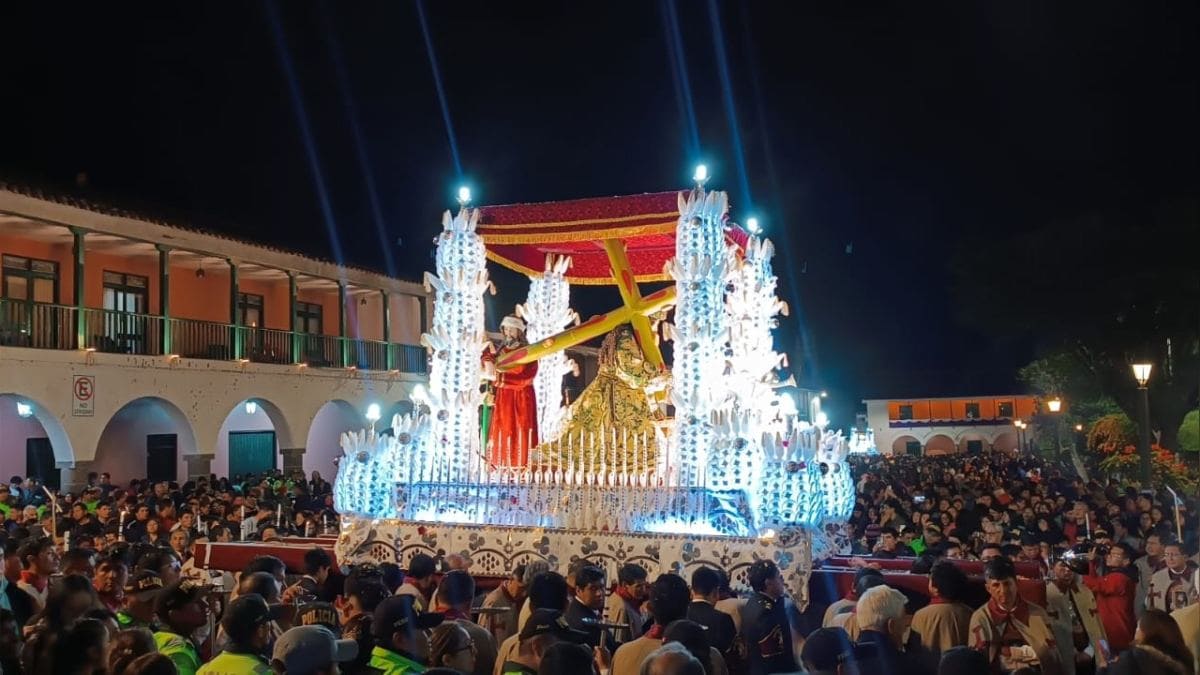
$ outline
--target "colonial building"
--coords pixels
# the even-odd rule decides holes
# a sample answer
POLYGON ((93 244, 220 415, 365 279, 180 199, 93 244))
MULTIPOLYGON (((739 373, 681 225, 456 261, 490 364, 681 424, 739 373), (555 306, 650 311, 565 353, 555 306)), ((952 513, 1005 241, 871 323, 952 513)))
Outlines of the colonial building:
POLYGON ((73 199, 57 198, 0 182, 0 476, 39 475, 52 484, 78 485, 89 470, 110 471, 115 482, 135 477, 180 480, 207 473, 229 475, 273 467, 314 469, 331 478, 341 432, 367 425, 363 415, 376 404, 385 423, 395 412, 409 409, 412 388, 425 380, 426 352, 418 345, 432 306, 421 284, 127 214, 73 199))
POLYGON ((879 452, 886 454, 936 455, 960 452, 976 453, 988 450, 1012 451, 1020 447, 1030 447, 1028 440, 1034 437, 1034 420, 1039 408, 1036 397, 1022 395, 905 399, 869 399, 863 401, 867 409, 867 421, 879 452), (1023 430, 1016 422, 1028 425, 1023 430))

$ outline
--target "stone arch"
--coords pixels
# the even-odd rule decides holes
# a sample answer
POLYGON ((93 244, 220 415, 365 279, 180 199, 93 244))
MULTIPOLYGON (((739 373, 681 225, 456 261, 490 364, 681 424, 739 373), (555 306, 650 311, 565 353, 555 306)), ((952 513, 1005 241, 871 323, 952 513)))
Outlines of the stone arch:
POLYGON ((0 480, 7 481, 10 476, 17 475, 25 477, 27 472, 26 450, 27 439, 46 438, 50 444, 55 465, 70 464, 75 461, 75 452, 70 439, 61 421, 40 401, 16 392, 0 392, 0 480), (18 403, 29 406, 31 413, 27 418, 18 414, 18 403))
POLYGON ((393 402, 390 406, 386 407, 378 424, 378 428, 386 429, 390 427, 394 416, 399 415, 403 416, 415 412, 415 407, 412 401, 407 399, 404 399, 393 402))
POLYGON ((905 434, 897 437, 893 440, 891 449, 893 455, 905 455, 908 451, 908 443, 921 443, 915 436, 905 434))
POLYGON ((991 446, 994 451, 1015 452, 1018 446, 1018 437, 1016 431, 1005 431, 998 434, 992 441, 991 446))
MULTIPOLYGON (((370 424, 364 417, 364 411, 344 399, 334 399, 323 404, 312 417, 307 436, 303 458, 303 469, 306 475, 310 475, 312 471, 318 471, 325 480, 332 481, 336 473, 335 459, 341 455, 340 435, 346 431, 362 429, 370 424)), ((375 427, 379 430, 390 424, 390 418, 383 415, 375 427)))
POLYGON ((967 453, 969 449, 969 444, 973 441, 978 442, 981 446, 981 450, 986 451, 990 449, 991 443, 989 439, 982 433, 975 431, 967 431, 960 434, 956 440, 956 445, 960 453, 967 453))
POLYGON ((170 447, 170 436, 174 436, 175 451, 174 455, 175 471, 172 479, 183 483, 187 475, 186 461, 181 458, 197 453, 197 440, 191 421, 178 405, 162 397, 146 396, 133 399, 122 405, 107 421, 97 440, 93 470, 110 472, 114 484, 122 484, 133 478, 145 478, 149 473, 151 446, 156 454, 170 447))
POLYGON ((240 401, 230 408, 223 419, 215 439, 210 470, 219 477, 230 476, 230 462, 229 449, 231 434, 250 432, 270 432, 274 433, 275 457, 273 468, 281 467, 280 449, 291 447, 294 440, 289 422, 278 405, 266 398, 253 396, 240 401))
POLYGON ((944 434, 935 434, 926 440, 924 447, 924 455, 931 456, 951 454, 958 452, 958 446, 952 438, 944 434))

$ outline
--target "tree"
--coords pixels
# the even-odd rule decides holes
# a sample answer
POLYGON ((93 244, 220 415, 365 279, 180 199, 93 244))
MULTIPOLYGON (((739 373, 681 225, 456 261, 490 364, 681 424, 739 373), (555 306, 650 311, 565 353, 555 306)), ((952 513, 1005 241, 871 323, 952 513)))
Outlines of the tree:
POLYGON ((1179 445, 1177 450, 1188 452, 1200 452, 1200 410, 1192 410, 1185 416, 1178 432, 1179 445))
POLYGON ((1087 447, 1093 451, 1099 451, 1102 447, 1109 446, 1120 448, 1137 444, 1137 427, 1123 412, 1102 417, 1090 427, 1087 437, 1087 447))
POLYGON ((1200 265, 1196 265, 1193 248, 1180 243, 1193 240, 1198 224, 1196 202, 1188 201, 1053 222, 1024 231, 1016 230, 970 243, 959 252, 953 265, 962 318, 973 325, 1002 327, 1009 337, 1029 337, 1052 368, 1045 373, 1040 366, 1029 373, 1032 379, 1053 386, 1065 359, 1069 376, 1063 385, 1097 392, 1111 400, 1132 419, 1137 419, 1137 390, 1129 364, 1146 359, 1155 365, 1149 384, 1151 428, 1161 434, 1160 444, 1168 449, 1178 447, 1178 431, 1186 413, 1196 408, 1200 378, 1200 265), (989 272, 1001 265, 1003 273, 989 272))

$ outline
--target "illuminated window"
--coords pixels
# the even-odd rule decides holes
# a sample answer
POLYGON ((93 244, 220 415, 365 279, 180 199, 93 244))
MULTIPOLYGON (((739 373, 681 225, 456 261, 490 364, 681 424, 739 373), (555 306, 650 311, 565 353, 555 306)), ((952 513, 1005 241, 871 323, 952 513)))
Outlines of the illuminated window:
POLYGON ((899 420, 913 420, 913 407, 910 403, 909 405, 899 405, 899 420))
POLYGON ((1010 418, 1014 417, 1014 405, 1012 401, 1001 401, 997 403, 998 417, 1005 418, 1010 418))
POLYGON ((967 419, 980 419, 980 404, 977 402, 973 402, 965 404, 965 414, 967 419))

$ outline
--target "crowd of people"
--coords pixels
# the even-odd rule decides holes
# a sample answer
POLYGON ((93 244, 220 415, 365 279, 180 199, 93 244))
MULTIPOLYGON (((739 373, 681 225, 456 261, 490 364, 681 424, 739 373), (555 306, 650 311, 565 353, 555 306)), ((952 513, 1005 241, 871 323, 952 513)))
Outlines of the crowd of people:
POLYGON ((844 631, 849 639, 878 618, 876 603, 887 608, 888 619, 912 622, 895 641, 907 672, 936 672, 936 657, 962 646, 986 655, 990 672, 1147 672, 1134 664, 1162 661, 1155 673, 1193 673, 1200 664, 1200 584, 1196 495, 1176 497, 1167 490, 1138 490, 1112 478, 1104 482, 1083 479, 1076 468, 1033 457, 992 453, 972 456, 918 457, 865 457, 853 459, 858 500, 845 532, 852 566, 858 568, 852 589, 825 612, 823 628, 844 631), (884 603, 887 581, 881 560, 909 560, 909 571, 929 575, 930 605, 911 612, 912 602, 884 603), (982 607, 966 605, 967 578, 956 561, 981 560, 987 599, 982 607), (1017 582, 1021 576, 1044 585, 1044 606, 1017 595, 1017 582), (863 620, 864 599, 872 608, 863 620))
POLYGON ((209 571, 191 557, 195 541, 271 541, 336 531, 330 485, 318 475, 266 476, 113 486, 105 474, 95 475, 77 496, 45 489, 17 476, 0 496, 6 574, 0 580, 0 673, 116 675, 318 673, 518 675, 595 673, 603 675, 845 674, 1143 673, 1195 675, 1200 629, 1194 502, 1164 502, 1162 495, 1077 479, 1067 467, 1002 455, 986 456, 857 458, 852 461, 859 499, 846 532, 853 583, 845 596, 826 606, 797 607, 775 562, 760 559, 741 572, 750 590, 736 594, 726 570, 706 565, 652 577, 638 564, 623 564, 610 579, 600 561, 573 558, 561 571, 540 560, 516 567, 505 580, 474 578, 466 555, 412 555, 400 566, 388 563, 337 568, 322 547, 306 551, 301 576, 289 576, 284 562, 264 551, 236 574, 209 571), (922 575, 929 597, 915 597, 892 575, 922 575), (1043 589, 1036 602, 1027 597, 1030 583, 1043 589))

